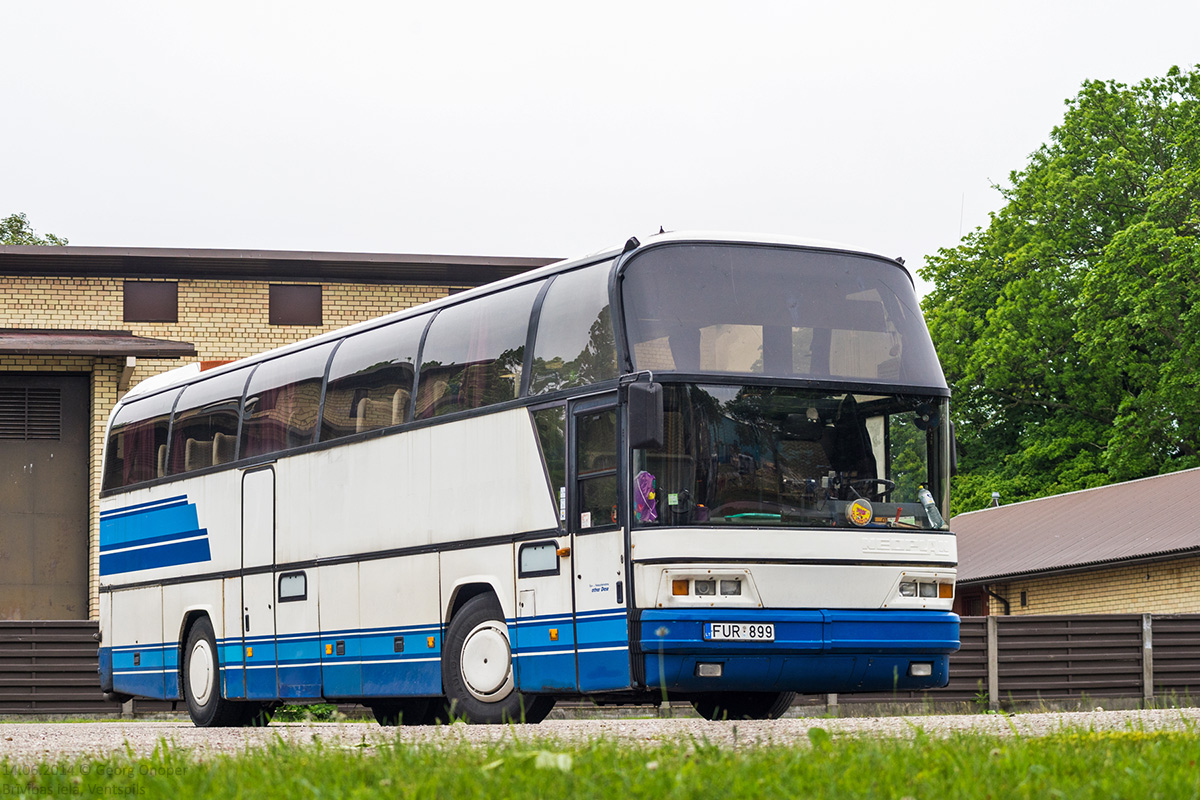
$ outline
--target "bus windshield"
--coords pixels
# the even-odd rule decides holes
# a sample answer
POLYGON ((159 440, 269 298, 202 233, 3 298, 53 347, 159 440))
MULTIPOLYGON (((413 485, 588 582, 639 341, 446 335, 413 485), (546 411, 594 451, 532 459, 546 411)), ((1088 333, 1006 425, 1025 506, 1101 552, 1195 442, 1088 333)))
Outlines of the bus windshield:
POLYGON ((817 381, 847 381, 939 389, 946 394, 943 374, 921 315, 912 283, 899 264, 879 258, 795 247, 699 243, 654 246, 631 258, 623 273, 621 294, 634 369, 693 374, 744 374, 817 381))
POLYGON ((934 396, 832 392, 769 386, 666 384, 664 390, 664 447, 635 451, 632 493, 635 503, 635 524, 646 526, 786 526, 944 530, 947 478, 947 399, 934 396))

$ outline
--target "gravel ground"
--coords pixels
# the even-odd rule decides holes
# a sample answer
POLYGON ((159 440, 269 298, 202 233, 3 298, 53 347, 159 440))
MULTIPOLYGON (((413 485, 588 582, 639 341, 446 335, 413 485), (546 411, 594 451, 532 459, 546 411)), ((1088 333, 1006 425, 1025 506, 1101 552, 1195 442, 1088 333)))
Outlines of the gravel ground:
POLYGON ((76 723, 12 722, 0 725, 0 757, 23 763, 119 752, 150 753, 162 740, 200 755, 234 753, 262 748, 277 740, 294 743, 319 741, 330 748, 392 743, 397 738, 414 744, 483 743, 510 740, 547 740, 573 744, 597 739, 648 745, 694 739, 731 747, 765 744, 807 746, 809 728, 820 727, 835 735, 909 736, 917 729, 940 736, 966 730, 998 735, 1038 736, 1063 729, 1152 730, 1166 729, 1200 731, 1200 709, 1147 710, 970 715, 857 718, 792 718, 770 721, 712 722, 700 719, 634 719, 548 720, 539 725, 491 726, 457 725, 387 729, 365 722, 317 723, 273 723, 269 728, 197 729, 190 722, 158 721, 116 721, 76 723))

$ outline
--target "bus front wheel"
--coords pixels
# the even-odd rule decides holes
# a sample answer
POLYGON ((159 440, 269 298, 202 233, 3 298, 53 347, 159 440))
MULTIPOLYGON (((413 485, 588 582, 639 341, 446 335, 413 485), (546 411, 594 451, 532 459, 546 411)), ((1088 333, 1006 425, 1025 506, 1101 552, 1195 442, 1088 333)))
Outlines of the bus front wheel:
POLYGON ((222 697, 221 693, 219 665, 215 637, 210 620, 203 616, 190 628, 183 652, 183 689, 189 715, 197 727, 227 727, 243 725, 252 722, 252 715, 247 713, 247 704, 233 702, 222 697))
POLYGON ((544 718, 554 706, 554 698, 522 695, 515 688, 511 649, 502 609, 493 595, 479 595, 468 600, 452 619, 447 631, 442 663, 443 685, 452 714, 469 722, 489 724, 511 722, 538 723, 544 718))
POLYGON ((693 698, 692 703, 698 714, 709 720, 773 719, 781 717, 790 707, 795 697, 794 692, 723 692, 703 695, 693 698))

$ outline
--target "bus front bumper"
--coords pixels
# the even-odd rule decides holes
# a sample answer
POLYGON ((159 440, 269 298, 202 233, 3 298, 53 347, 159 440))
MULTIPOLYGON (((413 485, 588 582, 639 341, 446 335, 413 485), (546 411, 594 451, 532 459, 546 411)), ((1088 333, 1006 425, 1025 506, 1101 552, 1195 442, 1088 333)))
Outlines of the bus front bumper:
POLYGON ((646 687, 673 692, 765 691, 792 691, 804 693, 839 693, 917 690, 947 685, 949 654, 959 649, 959 616, 947 611, 797 610, 724 610, 657 609, 643 611, 640 616, 640 640, 646 687), (773 625, 774 641, 716 640, 705 635, 708 625, 715 623, 773 625))

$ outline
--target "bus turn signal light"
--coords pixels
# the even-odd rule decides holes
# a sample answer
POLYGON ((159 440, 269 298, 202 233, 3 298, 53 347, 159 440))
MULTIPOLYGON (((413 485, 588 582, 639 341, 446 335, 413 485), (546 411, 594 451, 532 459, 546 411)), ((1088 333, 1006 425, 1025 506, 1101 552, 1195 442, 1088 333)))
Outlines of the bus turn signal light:
POLYGON ((672 596, 685 596, 689 594, 689 580, 685 579, 676 579, 672 581, 672 596))

